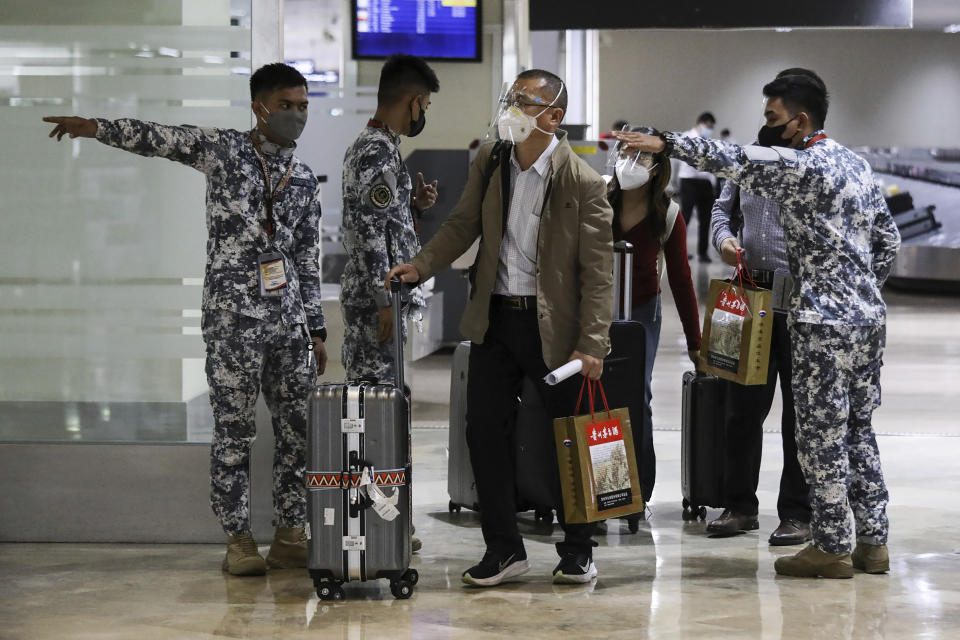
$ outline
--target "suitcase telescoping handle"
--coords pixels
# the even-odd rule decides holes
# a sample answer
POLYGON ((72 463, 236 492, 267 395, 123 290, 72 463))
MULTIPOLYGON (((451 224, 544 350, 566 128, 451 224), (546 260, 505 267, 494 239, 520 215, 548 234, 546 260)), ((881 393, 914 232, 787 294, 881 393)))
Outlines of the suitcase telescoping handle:
POLYGON ((403 317, 401 299, 401 295, 403 284, 399 277, 395 276, 390 279, 390 288, 392 299, 394 334, 395 384, 400 391, 405 393, 404 372, 403 347, 403 317))
POLYGON ((613 320, 631 320, 632 292, 632 273, 633 245, 626 241, 619 241, 614 244, 614 271, 613 320))

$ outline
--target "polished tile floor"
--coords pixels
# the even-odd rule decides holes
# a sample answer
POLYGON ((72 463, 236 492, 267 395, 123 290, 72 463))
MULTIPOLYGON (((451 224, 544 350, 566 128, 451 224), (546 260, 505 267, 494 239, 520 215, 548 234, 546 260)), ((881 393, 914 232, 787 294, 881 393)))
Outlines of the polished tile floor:
MULTIPOLYGON (((772 560, 793 550, 768 548, 765 538, 777 524, 774 510, 779 469, 779 433, 766 434, 760 486, 760 531, 728 539, 708 539, 702 522, 683 522, 680 515, 679 462, 679 379, 685 365, 677 315, 666 295, 663 337, 654 381, 658 482, 648 519, 633 536, 621 522, 610 523, 596 552, 599 580, 584 587, 554 587, 550 581, 556 532, 535 524, 531 513, 520 516, 534 570, 517 581, 489 591, 462 588, 459 574, 481 555, 481 538, 475 513, 448 513, 446 485, 447 406, 449 355, 434 356, 417 364, 411 372, 418 421, 413 434, 416 465, 415 520, 425 547, 414 563, 422 578, 412 599, 395 602, 384 584, 349 585, 347 602, 320 603, 303 571, 277 571, 263 578, 235 578, 220 574, 221 546, 193 545, 0 544, 0 639, 11 640, 114 638, 118 639, 283 638, 339 639, 404 638, 818 638, 960 638, 960 452, 960 299, 890 293, 889 343, 883 375, 884 403, 875 418, 883 461, 891 495, 891 575, 857 575, 853 580, 833 581, 777 578, 772 560)), ((725 268, 693 265, 699 291, 725 268)))

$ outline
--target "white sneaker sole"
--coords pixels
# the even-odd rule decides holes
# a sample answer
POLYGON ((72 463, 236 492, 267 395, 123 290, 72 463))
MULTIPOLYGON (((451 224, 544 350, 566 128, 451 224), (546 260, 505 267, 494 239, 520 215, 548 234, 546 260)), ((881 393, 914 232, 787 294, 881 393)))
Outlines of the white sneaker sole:
POLYGON ((588 583, 597 577, 598 571, 594 563, 591 562, 587 572, 581 575, 570 575, 559 572, 555 573, 553 579, 553 584, 581 584, 588 583))
POLYGON ((527 560, 523 560, 512 563, 499 573, 488 578, 477 579, 465 574, 462 577, 462 583, 472 586, 486 587, 495 586, 510 578, 519 576, 525 574, 530 570, 530 566, 527 560))

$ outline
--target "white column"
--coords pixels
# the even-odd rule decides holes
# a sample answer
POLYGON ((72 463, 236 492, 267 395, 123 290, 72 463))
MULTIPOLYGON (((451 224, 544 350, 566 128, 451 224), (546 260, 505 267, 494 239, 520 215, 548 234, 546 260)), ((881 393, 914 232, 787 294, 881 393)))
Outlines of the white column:
POLYGON ((283 0, 251 0, 252 32, 251 72, 266 64, 283 60, 283 0))
POLYGON ((503 0, 503 51, 502 62, 503 76, 505 80, 512 79, 521 72, 531 68, 531 63, 529 29, 529 4, 527 0, 503 0))
POLYGON ((599 135, 599 39, 597 30, 569 30, 565 32, 563 52, 560 54, 563 61, 563 76, 567 84, 569 100, 565 121, 575 124, 587 124, 589 128, 586 137, 592 139, 599 135))

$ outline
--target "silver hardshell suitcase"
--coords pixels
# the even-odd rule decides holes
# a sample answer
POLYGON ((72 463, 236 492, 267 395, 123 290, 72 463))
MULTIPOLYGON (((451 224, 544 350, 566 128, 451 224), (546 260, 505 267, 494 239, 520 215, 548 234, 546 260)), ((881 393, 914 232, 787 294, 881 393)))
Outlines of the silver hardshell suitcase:
POLYGON ((478 500, 475 481, 466 440, 467 377, 471 344, 469 341, 459 343, 454 352, 451 373, 449 441, 448 446, 448 493, 450 497, 449 510, 453 512, 464 506, 475 511, 479 511, 478 500))
POLYGON ((319 385, 308 402, 307 467, 306 480, 308 494, 307 509, 311 532, 308 567, 320 600, 339 600, 344 598, 343 582, 389 579, 392 594, 399 599, 409 598, 419 577, 417 571, 409 568, 411 557, 411 484, 410 405, 403 382, 402 319, 399 280, 391 284, 393 296, 396 378, 395 385, 361 381, 319 385))

